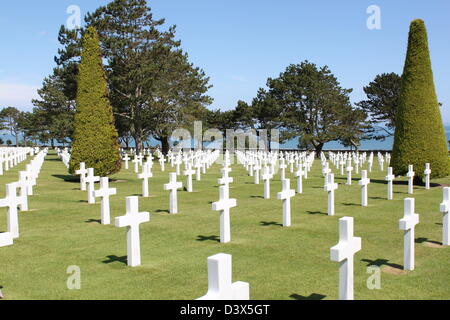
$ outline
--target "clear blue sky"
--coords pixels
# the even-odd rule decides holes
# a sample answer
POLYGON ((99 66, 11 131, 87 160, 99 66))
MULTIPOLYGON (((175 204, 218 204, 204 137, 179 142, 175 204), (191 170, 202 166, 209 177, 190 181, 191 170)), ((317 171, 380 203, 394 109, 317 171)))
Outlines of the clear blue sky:
MULTIPOLYGON (((424 18, 427 28, 436 86, 439 99, 444 105, 442 112, 445 124, 450 122, 450 0, 421 1, 403 0, 347 0, 343 1, 323 0, 310 1, 296 0, 148 0, 156 18, 166 18, 168 24, 176 24, 178 29, 177 36, 195 64, 205 70, 214 86, 209 93, 215 100, 211 108, 231 109, 239 99, 250 102, 255 95, 258 88, 264 86, 267 78, 277 76, 287 65, 307 59, 320 65, 328 65, 344 87, 353 88, 352 101, 356 102, 364 98, 362 87, 367 84, 378 74, 384 72, 402 72, 406 49, 409 24, 415 18, 424 18), (369 5, 378 5, 381 10, 381 30, 369 30, 365 25, 369 15, 365 12, 369 5)), ((2 47, 0 54, 0 107, 11 105, 24 110, 31 109, 31 98, 36 96, 35 90, 40 87, 43 78, 49 74, 54 66, 53 58, 58 48, 57 33, 61 24, 65 24, 68 17, 66 11, 69 5, 79 5, 83 14, 109 2, 105 0, 49 0, 31 1, 32 0, 0 1, 0 36, 2 47)))

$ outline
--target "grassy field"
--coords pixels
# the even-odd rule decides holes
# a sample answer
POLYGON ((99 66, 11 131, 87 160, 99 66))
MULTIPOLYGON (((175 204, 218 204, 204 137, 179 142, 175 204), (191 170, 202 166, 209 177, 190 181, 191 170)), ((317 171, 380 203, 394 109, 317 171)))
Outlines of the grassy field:
MULTIPOLYGON (((355 236, 362 237, 362 249, 355 257, 355 299, 450 299, 450 247, 439 246, 442 236, 442 215, 439 210, 442 194, 441 184, 450 184, 450 179, 434 180, 432 190, 415 187, 416 212, 420 214, 420 224, 416 226, 416 271, 403 273, 403 231, 399 231, 399 220, 403 215, 403 199, 408 197, 405 179, 399 179, 394 187, 394 201, 386 201, 387 187, 384 180, 385 172, 380 172, 375 160, 369 188, 369 207, 360 207, 359 175, 354 175, 352 186, 345 186, 346 177, 334 170, 339 187, 336 193, 336 217, 327 216, 327 194, 323 189, 323 180, 319 162, 315 163, 308 180, 304 181, 304 195, 296 195, 292 202, 292 228, 282 228, 282 202, 276 199, 276 193, 282 189, 278 174, 271 184, 271 200, 263 200, 263 184, 256 185, 240 165, 233 165, 231 175, 235 179, 229 195, 237 199, 238 207, 231 210, 231 244, 219 244, 219 213, 211 211, 211 202, 218 200, 219 192, 217 181, 220 175, 218 164, 212 167, 200 182, 194 181, 194 193, 179 192, 179 215, 168 215, 169 193, 163 190, 163 184, 168 182, 168 170, 164 173, 160 172, 158 162, 154 166, 154 178, 150 179, 150 198, 140 198, 140 211, 150 211, 151 221, 141 225, 142 267, 130 268, 126 266, 126 229, 100 225, 100 204, 87 205, 87 193, 79 190, 79 181, 68 175, 64 164, 52 152, 46 159, 34 191, 35 195, 29 198, 30 212, 19 212, 21 236, 12 246, 0 248, 0 287, 6 299, 195 299, 207 293, 207 257, 221 252, 233 255, 233 280, 249 282, 251 299, 338 299, 338 264, 330 261, 328 250, 338 242, 338 219, 344 216, 354 217, 355 236), (367 289, 367 267, 373 265, 382 267, 381 290, 367 289), (67 269, 71 264, 81 268, 81 290, 68 290, 66 284, 68 278, 67 269)), ((130 164, 130 170, 124 170, 115 176, 111 186, 118 189, 118 195, 111 198, 112 221, 125 213, 125 196, 140 195, 141 183, 130 164)), ((6 184, 17 180, 18 175, 29 159, 0 177, 0 194, 4 195, 6 184)), ((0 207, 0 232, 6 229, 5 209, 0 207)), ((295 177, 287 170, 287 177, 291 179, 291 188, 295 188, 295 177)), ((178 178, 185 183, 185 177, 178 178)))

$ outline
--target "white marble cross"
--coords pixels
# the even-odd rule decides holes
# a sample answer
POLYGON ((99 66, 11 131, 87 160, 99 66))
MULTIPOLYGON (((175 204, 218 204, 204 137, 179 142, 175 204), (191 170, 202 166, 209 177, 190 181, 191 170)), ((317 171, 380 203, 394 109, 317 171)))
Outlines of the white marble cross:
POLYGON ((270 199, 270 180, 272 179, 272 175, 270 172, 270 168, 266 166, 264 168, 264 172, 262 176, 264 183, 264 199, 270 199))
POLYGON ((129 168, 129 162, 130 158, 128 154, 126 154, 124 158, 123 156, 123 160, 125 161, 125 169, 128 170, 129 168))
POLYGON ((231 238, 230 227, 230 209, 237 206, 237 202, 236 199, 229 199, 229 189, 228 185, 223 185, 225 186, 220 186, 220 197, 219 201, 212 204, 212 210, 216 211, 220 211, 220 243, 226 243, 230 242, 231 238))
POLYGON ((347 180, 346 185, 351 185, 352 183, 352 172, 353 168, 351 164, 351 158, 348 162, 348 164, 346 168, 347 174, 347 180))
POLYGON ((160 155, 162 156, 159 159, 160 166, 161 168, 161 172, 164 172, 165 170, 165 166, 166 158, 165 160, 164 155, 160 155))
POLYGON ((393 175, 393 169, 392 167, 388 167, 388 174, 385 178, 386 181, 388 181, 388 194, 387 198, 388 200, 392 200, 393 198, 393 182, 395 178, 395 175, 393 175))
POLYGON ((325 186, 324 185, 324 190, 328 192, 328 215, 330 216, 334 216, 335 212, 334 197, 334 191, 338 188, 338 184, 334 182, 334 173, 329 173, 328 176, 327 182, 325 186))
POLYGON ((346 217, 339 219, 339 243, 330 249, 331 260, 340 263, 339 270, 339 300, 354 300, 354 274, 353 270, 354 266, 353 262, 355 253, 361 250, 361 246, 362 242, 360 237, 354 237, 354 232, 353 217, 346 217))
POLYGON ((344 175, 344 170, 345 162, 342 158, 342 161, 341 159, 339 163, 340 167, 340 174, 343 175, 344 175))
POLYGON ((295 196, 295 190, 291 189, 290 188, 290 179, 286 179, 282 180, 282 191, 277 194, 277 199, 282 200, 283 210, 283 227, 287 227, 291 226, 291 198, 295 196))
POLYGON ((139 227, 141 223, 150 222, 150 216, 149 212, 139 212, 138 197, 126 197, 126 214, 123 216, 115 218, 115 227, 127 227, 127 256, 128 266, 134 267, 141 265, 140 237, 139 227))
POLYGON ((256 164, 253 169, 254 169, 254 183, 258 185, 260 184, 260 176, 261 166, 258 161, 258 163, 256 163, 256 164))
POLYGON ((303 177, 305 173, 305 172, 303 169, 303 167, 301 163, 298 167, 296 173, 295 171, 295 175, 297 178, 297 187, 296 191, 298 194, 302 194, 303 192, 303 177))
POLYGON ((378 159, 381 172, 382 171, 384 171, 384 161, 385 161, 383 156, 381 154, 378 159))
POLYGON ((424 172, 425 178, 425 189, 429 190, 430 188, 430 173, 431 175, 430 163, 426 163, 425 165, 426 167, 424 172))
POLYGON ((33 186, 36 185, 36 181, 33 174, 33 170, 31 164, 27 164, 26 167, 27 180, 29 181, 27 193, 29 197, 33 195, 33 186))
POLYGON ((134 159, 132 161, 134 164, 134 170, 136 174, 139 172, 139 166, 141 162, 140 158, 138 157, 140 156, 135 155, 134 159))
POLYGON ((415 240, 414 233, 415 227, 419 222, 419 215, 414 212, 415 208, 414 203, 414 198, 404 198, 404 216, 401 220, 400 218, 399 229, 404 231, 404 270, 414 270, 414 255, 415 257, 414 248, 414 244, 415 240))
POLYGON ((88 203, 91 204, 95 204, 95 198, 93 192, 94 194, 95 188, 95 182, 96 182, 100 181, 100 177, 96 176, 94 176, 94 169, 92 168, 88 168, 88 174, 86 178, 86 182, 88 185, 88 203))
POLYGON ((222 177, 221 179, 218 179, 218 184, 220 185, 224 185, 229 186, 230 183, 234 183, 232 182, 234 181, 232 177, 229 177, 229 173, 231 170, 231 168, 225 167, 221 169, 222 177))
POLYGON ((187 178, 187 192, 193 192, 193 176, 196 172, 196 171, 192 169, 192 165, 190 164, 188 164, 187 171, 186 169, 183 173, 187 178))
POLYGON ((21 211, 28 211, 28 187, 30 183, 31 182, 27 179, 27 175, 26 171, 20 171, 19 174, 19 180, 17 183, 17 187, 20 188, 20 194, 19 198, 21 199, 20 208, 21 211))
POLYGON ((149 197, 149 178, 153 177, 153 173, 151 171, 150 167, 148 163, 144 163, 142 167, 142 173, 140 174, 138 174, 138 179, 143 179, 142 184, 142 196, 145 197, 149 197))
POLYGON ((117 194, 117 189, 115 188, 109 188, 109 178, 107 177, 102 177, 100 180, 100 187, 99 189, 94 191, 94 197, 100 197, 102 198, 101 203, 101 224, 105 225, 109 225, 110 223, 110 204, 109 197, 117 194))
POLYGON ((175 173, 170 173, 169 178, 169 183, 164 185, 164 190, 166 191, 170 190, 170 214, 177 214, 178 212, 177 190, 183 187, 181 182, 177 182, 177 174, 175 173))
POLYGON ((444 187, 443 190, 443 201, 440 205, 440 210, 443 214, 443 240, 442 242, 444 246, 449 246, 450 244, 450 192, 450 188, 448 187, 444 187))
POLYGON ((87 170, 84 162, 81 162, 79 166, 80 166, 80 169, 75 172, 78 175, 80 175, 80 188, 82 191, 86 191, 86 183, 85 179, 86 179, 87 170))
POLYGON ((249 288, 249 283, 239 281, 234 283, 232 281, 232 255, 221 253, 208 258, 208 290, 207 294, 197 299, 198 300, 250 300, 249 288))
POLYGON ((19 238, 19 228, 18 211, 18 207, 24 199, 17 196, 17 183, 11 183, 6 185, 6 197, 0 200, 0 207, 7 207, 7 228, 8 232, 12 235, 13 239, 19 238))
POLYGON ((413 165, 409 165, 408 167, 408 171, 407 175, 408 179, 408 194, 413 194, 413 181, 415 174, 415 172, 413 170, 413 165))
POLYGON ((364 208, 365 207, 368 205, 368 184, 370 184, 370 179, 367 178, 367 170, 362 170, 361 173, 361 180, 358 182, 361 187, 361 204, 364 208))
POLYGON ((283 161, 280 161, 279 169, 281 170, 280 175, 280 179, 283 181, 285 178, 285 169, 287 168, 287 164, 286 166, 284 159, 280 159, 283 161))
POLYGON ((198 159, 197 159, 194 166, 196 170, 196 179, 197 181, 201 181, 201 171, 202 165, 200 160, 198 159))

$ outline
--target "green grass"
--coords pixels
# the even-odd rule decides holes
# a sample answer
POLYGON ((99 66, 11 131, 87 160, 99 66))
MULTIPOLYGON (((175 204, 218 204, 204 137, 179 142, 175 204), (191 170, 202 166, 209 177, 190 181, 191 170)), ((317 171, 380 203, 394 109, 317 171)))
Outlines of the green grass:
MULTIPOLYGON (((378 163, 374 160, 374 171, 369 175, 373 182, 369 186, 369 207, 361 208, 360 201, 359 175, 353 175, 353 186, 345 186, 346 176, 339 176, 339 170, 334 170, 339 187, 336 193, 336 217, 327 216, 327 194, 324 190, 319 161, 315 163, 308 180, 304 181, 304 195, 296 195, 292 202, 292 228, 280 227, 282 219, 282 204, 275 196, 282 189, 278 174, 271 184, 271 200, 262 200, 263 184, 256 185, 240 165, 234 165, 231 174, 235 181, 230 191, 230 196, 237 199, 238 207, 231 210, 231 244, 221 244, 216 240, 219 235, 219 213, 211 211, 211 202, 218 200, 219 165, 212 167, 200 182, 194 181, 194 193, 179 192, 179 215, 168 215, 169 195, 161 186, 168 181, 168 171, 161 173, 157 162, 154 166, 154 178, 150 179, 151 198, 140 198, 140 211, 150 211, 151 221, 141 225, 141 243, 142 267, 132 268, 126 266, 126 229, 114 227, 114 217, 125 214, 125 196, 140 195, 141 183, 133 172, 133 165, 113 177, 118 180, 110 185, 118 189, 118 195, 111 198, 112 226, 103 226, 94 220, 100 220, 100 204, 88 205, 86 192, 79 191, 79 183, 69 176, 63 163, 52 153, 46 158, 33 196, 29 198, 30 212, 19 212, 21 237, 12 246, 0 248, 0 286, 7 299, 196 299, 207 292, 207 257, 221 252, 233 255, 233 281, 249 281, 251 299, 291 299, 321 295, 328 299, 338 299, 338 264, 329 260, 329 249, 338 242, 338 219, 344 216, 354 217, 355 235, 362 238, 362 250, 355 255, 355 299, 450 299, 449 277, 450 248, 432 248, 422 241, 416 242, 416 271, 398 275, 382 272, 381 290, 368 290, 366 283, 368 278, 367 267, 376 261, 386 270, 380 259, 388 260, 388 264, 403 265, 403 232, 398 229, 398 221, 403 215, 403 199, 407 197, 407 184, 395 184, 393 201, 386 201, 387 186, 384 181, 385 173, 378 171, 378 163), (68 290, 66 269, 74 264, 81 268, 82 290, 68 290)), ((420 214, 420 224, 416 226, 416 237, 441 242, 442 216, 438 208, 442 198, 442 188, 437 186, 428 191, 421 187, 415 187, 416 212, 420 214)), ((17 180, 19 170, 24 168, 29 159, 0 177, 0 194, 4 194, 5 184, 17 180)), ((6 230, 5 208, 0 208, 0 230, 6 230)), ((295 177, 287 170, 287 177, 291 179, 291 188, 295 188, 295 177)), ((450 183, 448 178, 431 182, 441 184, 450 183)))

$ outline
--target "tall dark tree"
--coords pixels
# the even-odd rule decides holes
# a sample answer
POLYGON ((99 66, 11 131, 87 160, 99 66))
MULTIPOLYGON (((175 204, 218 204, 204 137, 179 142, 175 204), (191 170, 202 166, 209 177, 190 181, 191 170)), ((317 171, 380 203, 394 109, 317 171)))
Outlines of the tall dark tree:
POLYGON ((367 100, 364 100, 356 104, 358 106, 368 114, 370 123, 372 125, 370 129, 371 138, 381 140, 394 135, 396 113, 398 108, 401 83, 401 77, 395 73, 382 73, 384 74, 377 75, 374 80, 370 82, 368 86, 364 87, 364 91, 367 96, 367 100))
POLYGON ((325 143, 340 139, 347 124, 349 115, 355 111, 350 102, 349 95, 353 90, 342 88, 336 78, 331 72, 327 66, 319 67, 312 63, 305 61, 299 64, 288 66, 285 72, 281 73, 279 77, 275 79, 269 78, 267 83, 270 100, 280 111, 279 118, 282 122, 281 127, 286 129, 285 137, 299 137, 299 147, 306 148, 313 148, 319 156, 325 143))
POLYGON ((94 27, 89 27, 84 34, 82 56, 79 71, 77 85, 77 94, 76 98, 77 108, 75 118, 75 128, 69 172, 73 173, 78 169, 81 162, 85 162, 87 167, 94 168, 96 174, 102 176, 110 175, 119 171, 121 166, 121 162, 119 154, 118 134, 114 124, 114 120, 112 110, 108 97, 108 92, 107 83, 102 63, 102 57, 97 33, 94 27))
POLYGON ((50 139, 53 147, 55 140, 60 143, 66 143, 73 138, 73 132, 75 109, 75 98, 68 98, 65 92, 69 92, 71 90, 65 89, 66 85, 65 80, 58 75, 57 67, 53 74, 45 79, 44 80, 42 88, 37 91, 41 99, 34 99, 32 102, 36 107, 34 111, 37 115, 35 124, 41 128, 40 132, 41 138, 39 139, 50 139))
POLYGON ((413 165, 416 173, 416 183, 420 182, 424 174, 425 163, 430 163, 432 177, 446 177, 450 172, 450 165, 446 138, 439 106, 436 94, 428 45, 427 33, 424 21, 418 19, 411 22, 408 43, 408 48, 402 78, 401 89, 396 120, 396 125, 393 150, 391 163, 395 174, 400 175, 405 174, 408 170, 408 165, 413 165))
POLYGON ((167 153, 169 146, 169 139, 173 130, 178 127, 189 125, 188 121, 196 119, 211 99, 204 94, 209 88, 208 79, 202 70, 193 66, 188 60, 187 54, 183 53, 180 47, 180 42, 175 40, 175 27, 171 26, 166 30, 161 30, 166 21, 153 19, 153 15, 145 0, 116 0, 86 16, 86 23, 96 27, 99 32, 103 50, 107 63, 108 78, 111 91, 111 101, 118 118, 119 131, 124 124, 124 131, 129 132, 134 139, 138 150, 142 150, 144 141, 151 135, 161 141, 163 151, 167 153))
POLYGON ((21 111, 14 107, 8 107, 0 110, 0 126, 2 130, 7 130, 10 134, 10 135, 14 137, 16 142, 16 147, 20 146, 19 145, 19 136, 21 132, 20 122, 22 115, 21 111))
POLYGON ((282 131, 282 135, 279 135, 280 143, 292 137, 287 130, 282 130, 282 118, 281 120, 282 107, 278 100, 269 92, 261 88, 258 91, 257 96, 253 100, 251 108, 252 108, 252 116, 254 123, 254 128, 261 130, 267 130, 267 147, 270 151, 272 148, 272 130, 276 129, 282 131))

